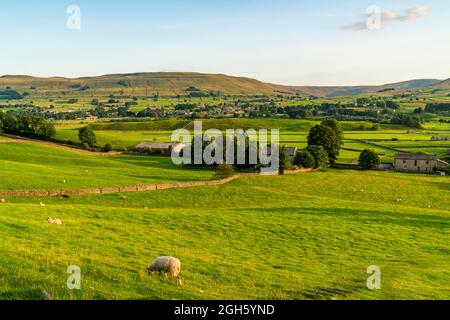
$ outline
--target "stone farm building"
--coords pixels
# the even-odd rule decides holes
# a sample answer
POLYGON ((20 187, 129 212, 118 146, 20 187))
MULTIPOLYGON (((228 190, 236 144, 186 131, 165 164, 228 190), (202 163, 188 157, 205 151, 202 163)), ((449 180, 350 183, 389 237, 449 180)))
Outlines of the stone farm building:
POLYGON ((437 156, 433 155, 411 154, 402 153, 395 156, 395 161, 394 166, 396 171, 412 172, 427 173, 433 173, 435 168, 444 168, 449 166, 449 164, 443 161, 439 160, 437 156))
POLYGON ((157 154, 159 154, 167 156, 171 156, 173 150, 178 153, 180 153, 184 147, 188 146, 187 145, 183 143, 160 143, 142 142, 135 147, 135 149, 142 152, 142 151, 146 151, 150 153, 157 154))

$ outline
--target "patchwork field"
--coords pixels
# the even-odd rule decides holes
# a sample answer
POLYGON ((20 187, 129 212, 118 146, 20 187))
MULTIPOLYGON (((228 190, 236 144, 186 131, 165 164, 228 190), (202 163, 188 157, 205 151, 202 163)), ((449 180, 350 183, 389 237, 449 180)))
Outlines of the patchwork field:
POLYGON ((446 177, 330 170, 322 172, 300 175, 243 179, 224 186, 117 195, 72 197, 68 199, 54 198, 9 198, 7 204, 0 205, 0 299, 42 299, 41 291, 46 290, 56 299, 373 299, 448 299, 450 290, 450 236, 447 231, 450 226, 450 183, 446 177), (183 287, 161 277, 149 278, 144 270, 154 257, 167 254, 179 257, 183 264, 183 287), (370 291, 366 289, 366 268, 371 265, 379 265, 382 271, 382 290, 370 291), (79 265, 82 272, 82 288, 79 292, 65 289, 68 265, 79 265), (64 220, 64 226, 51 226, 44 222, 48 216, 64 220), (43 200, 47 207, 38 206, 43 200))
MULTIPOLYGON (((55 299, 448 299, 450 295, 450 234, 450 183, 447 177, 380 172, 340 171, 330 169, 313 173, 274 177, 243 178, 222 186, 121 194, 39 198, 6 197, 0 209, 0 299, 42 299, 43 289, 55 299), (154 258, 162 255, 172 255, 181 259, 183 286, 160 277, 148 278, 145 270, 154 258), (82 288, 78 292, 66 289, 67 269, 70 265, 80 266, 82 274, 82 288), (371 291, 366 288, 367 267, 378 265, 382 271, 382 290, 371 291), (62 226, 46 224, 47 217, 62 219, 62 226)), ((174 166, 169 158, 153 156, 113 155, 100 156, 54 146, 27 143, 0 138, 0 190, 80 189, 212 180, 215 172, 208 170, 193 170, 174 166)), ((382 126, 379 131, 358 131, 359 125, 345 123, 345 145, 338 161, 342 163, 355 163, 361 151, 369 147, 382 155, 382 162, 390 162, 398 151, 446 152, 449 142, 431 142, 432 135, 447 135, 447 131, 420 131, 412 135, 402 126, 382 126)), ((168 142, 173 128, 193 128, 190 121, 168 120, 139 123, 92 123, 100 146, 110 142, 116 148, 131 147, 142 141, 168 142)), ((305 148, 308 131, 316 121, 261 119, 257 121, 228 119, 206 121, 203 128, 281 128, 281 143, 305 148)), ((57 139, 77 141, 78 129, 87 124, 72 122, 57 124, 57 139)))
MULTIPOLYGON (((399 152, 408 152, 415 153, 419 152, 444 156, 450 148, 450 141, 444 141, 435 142, 431 140, 434 135, 450 135, 450 124, 442 124, 436 132, 430 129, 424 130, 417 130, 415 134, 409 133, 410 129, 395 125, 382 125, 378 131, 360 131, 361 122, 342 122, 345 131, 344 146, 338 161, 342 163, 353 163, 357 162, 360 152, 365 149, 373 149, 381 155, 383 162, 392 162, 395 154, 399 152)), ((173 129, 185 128, 193 132, 193 122, 186 120, 173 120, 138 122, 119 122, 97 123, 64 122, 57 124, 57 139, 78 142, 78 129, 89 124, 95 131, 98 145, 112 144, 116 149, 131 148, 144 141, 153 142, 170 142, 173 129)), ((220 130, 233 129, 280 129, 280 142, 289 146, 293 146, 304 149, 307 145, 308 131, 319 122, 304 120, 257 119, 220 119, 216 120, 203 120, 203 129, 216 128, 220 130)), ((361 123, 368 127, 368 123, 361 123)))

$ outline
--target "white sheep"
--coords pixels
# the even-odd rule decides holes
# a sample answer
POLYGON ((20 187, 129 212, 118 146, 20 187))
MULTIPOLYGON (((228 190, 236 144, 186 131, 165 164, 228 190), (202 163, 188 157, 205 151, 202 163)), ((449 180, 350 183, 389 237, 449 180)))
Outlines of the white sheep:
POLYGON ((173 257, 167 256, 163 256, 157 258, 147 269, 149 276, 153 276, 154 273, 158 273, 163 274, 166 279, 169 273, 181 284, 179 276, 181 269, 181 263, 179 259, 173 257))
POLYGON ((5 204, 6 202, 6 200, 4 199, 0 199, 0 204, 5 204))
POLYGON ((40 202, 40 206, 43 207, 47 206, 43 203, 41 202, 40 202))
POLYGON ((48 224, 61 225, 63 224, 61 220, 57 219, 54 219, 50 217, 47 220, 47 222, 48 224))

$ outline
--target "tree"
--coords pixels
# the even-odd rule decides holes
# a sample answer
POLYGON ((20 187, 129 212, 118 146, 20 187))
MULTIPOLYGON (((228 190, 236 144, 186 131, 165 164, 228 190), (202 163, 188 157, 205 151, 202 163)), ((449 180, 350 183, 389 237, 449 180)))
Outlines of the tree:
POLYGON ((324 148, 328 155, 329 162, 332 164, 336 163, 337 158, 339 155, 340 147, 342 142, 336 134, 334 130, 327 126, 323 125, 317 125, 311 129, 308 138, 308 146, 321 146, 324 148))
POLYGON ((359 166, 363 168, 363 169, 370 170, 374 169, 378 167, 380 163, 380 157, 374 150, 366 149, 361 152, 361 153, 359 157, 359 166))
POLYGON ((113 149, 111 144, 106 144, 104 147, 104 152, 108 152, 107 153, 112 151, 113 149))
POLYGON ((309 151, 305 150, 304 150, 297 153, 295 161, 295 164, 304 168, 314 168, 315 166, 315 159, 313 155, 309 151))
POLYGON ((328 167, 330 163, 328 155, 326 151, 323 147, 324 146, 310 145, 312 146, 308 146, 307 151, 311 153, 311 154, 314 158, 315 162, 315 168, 319 168, 328 167))
POLYGON ((34 133, 45 138, 49 139, 55 136, 56 132, 56 130, 53 124, 48 121, 44 119, 40 119, 42 120, 38 122, 34 133))
POLYGON ((323 121, 322 122, 321 124, 330 128, 334 131, 338 139, 339 145, 340 146, 344 145, 343 144, 344 133, 343 132, 342 126, 337 120, 333 119, 327 119, 323 121))
POLYGON ((96 137, 95 133, 92 129, 91 127, 87 126, 80 129, 78 134, 80 142, 83 144, 86 144, 91 147, 96 143, 96 137))
POLYGON ((235 170, 233 166, 234 165, 228 164, 221 164, 223 165, 219 165, 216 170, 216 177, 220 179, 225 179, 231 177, 235 174, 235 170))
POLYGON ((8 113, 0 112, 0 131, 11 132, 12 132, 16 131, 18 127, 18 123, 16 118, 12 115, 8 113))
POLYGON ((285 172, 285 170, 287 170, 291 168, 291 160, 288 152, 287 147, 281 147, 283 148, 279 148, 279 172, 282 176, 285 172))

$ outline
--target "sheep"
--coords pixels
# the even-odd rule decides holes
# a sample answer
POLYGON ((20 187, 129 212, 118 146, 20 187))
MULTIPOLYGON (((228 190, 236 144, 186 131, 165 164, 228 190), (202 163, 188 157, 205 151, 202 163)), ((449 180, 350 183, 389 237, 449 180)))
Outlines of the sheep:
POLYGON ((44 300, 53 300, 53 298, 50 293, 47 292, 49 291, 43 290, 42 291, 42 296, 44 300))
POLYGON ((43 203, 41 202, 40 202, 40 206, 43 207, 47 206, 43 203))
POLYGON ((57 219, 54 219, 50 217, 48 217, 47 222, 48 224, 61 225, 63 224, 61 220, 57 219))
POLYGON ((0 204, 5 204, 6 202, 6 200, 4 199, 0 199, 0 204))
POLYGON ((181 279, 180 281, 179 276, 181 269, 181 263, 179 259, 173 257, 167 256, 163 256, 157 258, 147 269, 149 276, 153 276, 154 273, 158 273, 163 274, 166 279, 169 272, 181 285, 181 279))

